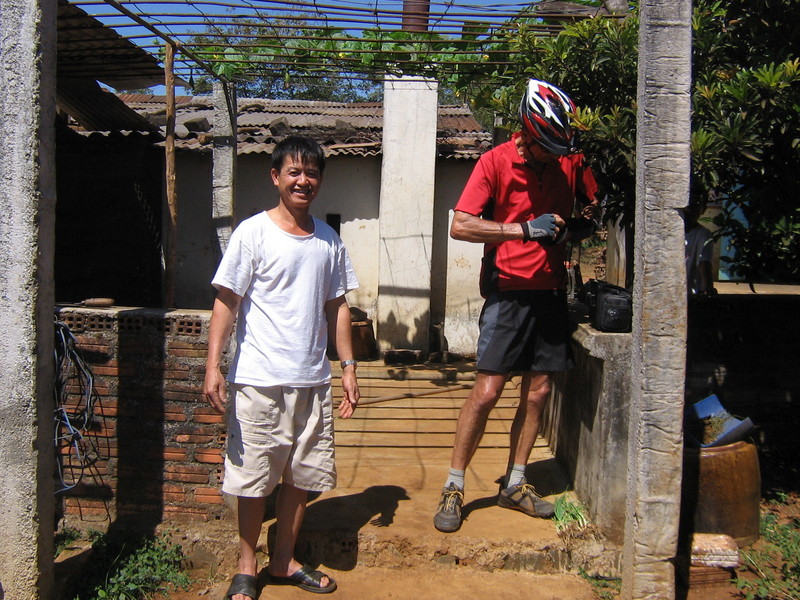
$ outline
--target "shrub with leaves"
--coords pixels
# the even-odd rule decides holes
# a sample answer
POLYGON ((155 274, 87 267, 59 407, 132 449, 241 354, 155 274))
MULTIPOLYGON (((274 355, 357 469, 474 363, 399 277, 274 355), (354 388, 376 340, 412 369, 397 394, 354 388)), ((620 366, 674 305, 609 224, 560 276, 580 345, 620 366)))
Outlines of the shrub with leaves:
POLYGON ((180 545, 171 544, 166 535, 156 539, 146 538, 137 543, 110 540, 107 536, 103 536, 93 544, 93 555, 97 559, 90 562, 89 571, 84 578, 84 582, 74 600, 94 600, 103 599, 126 600, 139 600, 160 592, 175 588, 187 588, 190 582, 182 567, 183 557, 180 545))
POLYGON ((749 576, 738 578, 737 584, 747 600, 795 600, 800 597, 800 521, 796 517, 783 523, 776 514, 767 513, 762 515, 760 526, 761 540, 754 549, 742 551, 745 569, 749 572, 749 576))

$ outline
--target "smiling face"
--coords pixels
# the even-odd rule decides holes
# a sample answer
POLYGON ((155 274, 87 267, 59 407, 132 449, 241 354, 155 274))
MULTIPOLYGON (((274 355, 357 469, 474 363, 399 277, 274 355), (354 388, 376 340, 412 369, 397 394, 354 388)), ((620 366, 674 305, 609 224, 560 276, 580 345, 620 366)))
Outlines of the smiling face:
POLYGON ((296 209, 307 210, 319 192, 322 180, 322 173, 318 166, 310 162, 303 162, 300 156, 286 156, 279 170, 272 168, 271 173, 273 182, 278 189, 281 202, 290 210, 296 209))

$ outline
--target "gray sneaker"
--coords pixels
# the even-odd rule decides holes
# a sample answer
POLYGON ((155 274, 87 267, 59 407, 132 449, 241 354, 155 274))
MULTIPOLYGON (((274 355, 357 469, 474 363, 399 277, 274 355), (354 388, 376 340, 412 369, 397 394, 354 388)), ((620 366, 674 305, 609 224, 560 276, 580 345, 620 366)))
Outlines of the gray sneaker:
POLYGON ((498 506, 520 511, 532 517, 547 518, 551 518, 554 514, 554 505, 542 499, 535 490, 534 486, 523 481, 520 483, 500 490, 498 498, 498 506))
POLYGON ((448 533, 457 531, 461 525, 461 509, 464 498, 463 491, 457 487, 453 482, 449 486, 443 489, 439 505, 436 513, 434 517, 434 525, 437 530, 448 533))

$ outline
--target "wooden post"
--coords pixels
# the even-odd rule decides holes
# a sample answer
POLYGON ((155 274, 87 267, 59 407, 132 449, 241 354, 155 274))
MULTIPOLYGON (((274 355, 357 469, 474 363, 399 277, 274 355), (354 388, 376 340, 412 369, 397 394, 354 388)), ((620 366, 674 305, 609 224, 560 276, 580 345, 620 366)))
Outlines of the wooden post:
POLYGON ((177 249, 177 219, 178 213, 176 193, 175 158, 175 97, 174 74, 174 44, 167 43, 165 47, 165 58, 166 118, 165 168, 166 178, 166 196, 168 208, 165 266, 163 298, 165 307, 173 307, 176 283, 177 249))

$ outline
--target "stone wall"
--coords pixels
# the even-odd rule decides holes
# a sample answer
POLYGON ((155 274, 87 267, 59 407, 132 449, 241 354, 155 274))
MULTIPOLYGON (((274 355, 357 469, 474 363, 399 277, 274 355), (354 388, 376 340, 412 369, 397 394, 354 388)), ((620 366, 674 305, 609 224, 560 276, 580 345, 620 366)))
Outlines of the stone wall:
POLYGON ((560 464, 565 468, 579 498, 587 507, 593 521, 610 540, 622 544, 625 521, 625 501, 627 474, 627 450, 630 390, 630 333, 600 333, 586 323, 579 323, 572 337, 576 366, 571 371, 557 374, 554 379, 554 395, 546 410, 543 432, 560 464))
MULTIPOLYGON (((75 486, 60 492, 61 508, 70 522, 89 523, 126 516, 147 522, 157 522, 168 519, 217 519, 226 511, 219 490, 222 476, 223 418, 208 406, 201 395, 210 311, 170 311, 158 309, 59 307, 57 316, 74 334, 77 348, 92 371, 97 397, 92 408, 93 420, 85 430, 81 445, 86 460, 80 460, 78 449, 63 427, 59 452, 65 483, 75 486)), ((68 396, 64 404, 77 426, 81 423, 80 410, 84 405, 75 378, 71 376, 68 396)))

